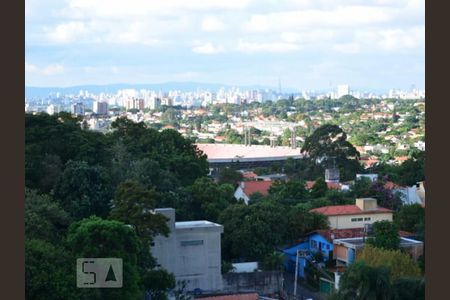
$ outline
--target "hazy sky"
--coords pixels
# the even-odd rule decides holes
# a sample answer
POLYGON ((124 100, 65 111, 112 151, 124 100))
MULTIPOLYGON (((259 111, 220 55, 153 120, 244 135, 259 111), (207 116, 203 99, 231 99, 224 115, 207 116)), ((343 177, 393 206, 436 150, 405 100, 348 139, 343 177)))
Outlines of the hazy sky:
POLYGON ((26 54, 25 58, 26 86, 68 86, 82 84, 136 83, 157 83, 169 81, 193 81, 242 85, 251 84, 277 86, 279 77, 283 86, 304 89, 318 89, 345 83, 353 87, 381 89, 408 88, 413 84, 424 89, 425 73, 425 31, 424 0, 403 1, 367 0, 332 1, 310 0, 114 0, 26 0, 26 54))

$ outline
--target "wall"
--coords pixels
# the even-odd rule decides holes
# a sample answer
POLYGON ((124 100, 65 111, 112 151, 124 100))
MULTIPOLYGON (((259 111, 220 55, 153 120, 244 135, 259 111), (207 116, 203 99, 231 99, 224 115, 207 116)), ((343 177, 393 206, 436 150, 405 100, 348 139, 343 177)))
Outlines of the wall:
POLYGON ((245 204, 248 204, 249 199, 245 193, 244 193, 242 188, 239 186, 236 190, 234 194, 234 196, 237 200, 244 199, 245 204))
POLYGON ((333 251, 333 244, 329 243, 325 238, 318 234, 311 234, 309 238, 309 248, 311 252, 316 253, 319 251, 320 244, 322 244, 322 253, 325 260, 328 260, 330 251, 333 251), (313 247, 313 241, 317 242, 316 243, 316 248, 313 247))
POLYGON ((283 277, 281 272, 273 271, 266 271, 262 272, 240 273, 229 273, 223 274, 223 288, 224 292, 235 293, 240 292, 244 292, 255 291, 262 295, 266 295, 278 293, 281 289, 282 279, 283 277))
POLYGON ((221 234, 223 231, 223 226, 198 226, 177 228, 175 221, 174 210, 167 209, 157 211, 171 218, 168 224, 171 231, 168 237, 160 236, 155 237, 151 251, 153 255, 157 260, 157 263, 170 272, 174 273, 177 281, 187 280, 187 291, 197 288, 207 291, 213 291, 222 289, 221 260, 221 234), (194 241, 198 241, 198 243, 191 243, 194 241))
POLYGON ((334 244, 334 258, 346 262, 348 261, 348 252, 346 247, 342 245, 340 245, 334 244))
POLYGON ((392 222, 392 213, 381 213, 377 214, 372 213, 368 214, 351 215, 339 216, 329 216, 328 218, 330 225, 330 229, 339 229, 360 228, 364 228, 364 224, 372 224, 377 221, 387 220, 392 222), (365 218, 370 217, 370 221, 352 222, 351 219, 354 218, 365 218))

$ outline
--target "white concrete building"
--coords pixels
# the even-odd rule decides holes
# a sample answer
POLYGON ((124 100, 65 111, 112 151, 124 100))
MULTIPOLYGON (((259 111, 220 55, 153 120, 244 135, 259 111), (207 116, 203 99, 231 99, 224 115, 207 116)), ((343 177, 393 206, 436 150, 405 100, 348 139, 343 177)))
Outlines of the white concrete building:
POLYGON ((224 226, 204 220, 200 221, 175 222, 175 210, 172 208, 155 209, 155 213, 160 213, 169 218, 168 225, 171 231, 168 237, 158 236, 154 239, 154 244, 151 251, 160 266, 175 275, 178 284, 185 280, 187 290, 191 291, 197 288, 207 291, 217 291, 222 289, 223 283, 221 272, 221 236, 224 226))

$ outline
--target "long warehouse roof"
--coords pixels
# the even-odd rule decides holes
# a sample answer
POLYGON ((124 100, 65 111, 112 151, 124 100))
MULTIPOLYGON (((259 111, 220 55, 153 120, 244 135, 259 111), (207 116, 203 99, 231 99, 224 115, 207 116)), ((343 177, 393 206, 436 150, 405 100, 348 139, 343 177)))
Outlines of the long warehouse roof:
POLYGON ((197 144, 196 146, 206 154, 209 162, 224 162, 233 160, 246 161, 280 160, 284 160, 289 157, 296 159, 304 157, 300 152, 300 148, 292 149, 291 147, 283 146, 272 147, 268 145, 254 145, 248 146, 237 144, 197 144))

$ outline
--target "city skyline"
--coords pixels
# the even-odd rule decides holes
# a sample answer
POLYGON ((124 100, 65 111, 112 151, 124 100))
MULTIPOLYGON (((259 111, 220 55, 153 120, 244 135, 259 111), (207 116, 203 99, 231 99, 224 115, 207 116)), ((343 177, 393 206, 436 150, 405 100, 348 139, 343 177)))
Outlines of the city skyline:
POLYGON ((58 3, 47 1, 26 0, 26 86, 64 87, 90 84, 94 85, 176 82, 190 81, 231 85, 259 85, 277 88, 280 79, 282 87, 300 89, 325 89, 344 83, 356 88, 391 89, 409 89, 413 84, 419 89, 424 89, 424 1, 348 1, 344 3, 327 1, 188 1, 144 1, 132 0, 125 3, 117 1, 90 1, 74 0, 58 3))

